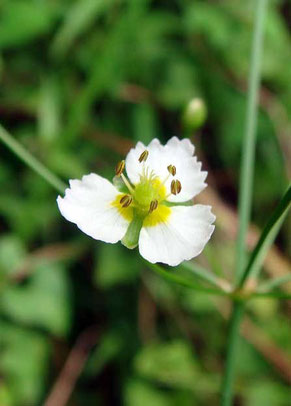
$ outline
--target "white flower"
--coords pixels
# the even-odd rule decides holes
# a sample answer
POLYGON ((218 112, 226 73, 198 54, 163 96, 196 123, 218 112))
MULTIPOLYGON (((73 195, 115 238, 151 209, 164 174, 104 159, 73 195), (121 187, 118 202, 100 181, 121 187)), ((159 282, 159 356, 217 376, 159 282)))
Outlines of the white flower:
POLYGON ((139 245, 140 254, 147 260, 153 263, 160 262, 173 266, 199 255, 210 238, 214 229, 213 223, 215 219, 210 206, 198 204, 194 206, 191 200, 206 187, 205 179, 208 173, 201 170, 201 164, 194 155, 194 147, 188 139, 180 140, 176 137, 172 137, 164 147, 156 138, 146 147, 140 141, 128 154, 125 161, 120 162, 115 170, 118 178, 114 178, 114 185, 106 179, 94 173, 85 176, 80 180, 70 180, 70 188, 66 189, 65 197, 58 197, 57 202, 62 215, 68 220, 74 223, 85 233, 95 239, 110 243, 115 243, 120 241, 129 248, 133 248, 139 245), (122 173, 126 169, 129 180, 122 173))

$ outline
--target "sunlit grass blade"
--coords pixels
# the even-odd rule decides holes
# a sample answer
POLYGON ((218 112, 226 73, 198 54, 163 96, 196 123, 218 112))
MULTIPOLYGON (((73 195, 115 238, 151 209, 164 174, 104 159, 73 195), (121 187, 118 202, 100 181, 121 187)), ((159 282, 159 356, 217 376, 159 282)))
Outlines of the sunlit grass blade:
POLYGON ((283 197, 272 215, 267 223, 257 244, 251 255, 250 259, 246 268, 239 283, 239 287, 242 287, 248 277, 257 275, 263 262, 265 256, 270 246, 273 242, 277 234, 286 214, 291 203, 291 185, 283 197))
POLYGON ((145 261, 148 267, 152 269, 153 271, 164 279, 168 281, 177 285, 183 286, 200 292, 212 295, 217 295, 226 296, 229 294, 223 290, 219 289, 209 288, 202 286, 186 279, 174 273, 174 269, 167 271, 160 266, 149 262, 145 261))
POLYGON ((40 162, 16 140, 6 131, 4 127, 0 123, 0 140, 16 155, 33 170, 44 179, 59 192, 63 194, 67 184, 64 183, 53 173, 40 162))

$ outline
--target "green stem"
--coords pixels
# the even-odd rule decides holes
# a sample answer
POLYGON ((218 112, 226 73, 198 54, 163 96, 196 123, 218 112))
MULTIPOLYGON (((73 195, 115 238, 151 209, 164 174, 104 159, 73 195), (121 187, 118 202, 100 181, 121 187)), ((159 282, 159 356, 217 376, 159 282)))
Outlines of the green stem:
POLYGON ((13 152, 24 162, 32 169, 43 178, 59 192, 63 194, 66 187, 65 183, 64 183, 55 175, 47 168, 40 162, 17 141, 6 131, 4 127, 0 123, 0 138, 7 147, 13 152))
POLYGON ((291 273, 290 273, 267 281, 263 283, 258 287, 257 292, 260 293, 272 293, 272 291, 273 289, 278 287, 283 284, 287 283, 291 281, 291 273))
POLYGON ((239 330, 242 318, 244 311, 244 303, 240 302, 235 302, 233 308, 229 330, 228 340, 227 347, 227 355, 225 369, 225 373, 223 378, 222 387, 222 391, 221 406, 230 406, 232 403, 232 397, 234 380, 235 372, 235 366, 237 350, 240 337, 239 334, 239 330))
POLYGON ((274 299, 287 300, 291 300, 291 294, 278 292, 276 291, 271 291, 267 292, 256 292, 250 295, 248 299, 274 299))
POLYGON ((227 281, 218 277, 210 271, 192 262, 183 262, 178 269, 183 268, 191 272, 200 278, 213 285, 219 287, 219 288, 227 291, 231 291, 231 288, 227 281))
POLYGON ((260 80, 260 70, 262 53, 263 35, 263 26, 267 3, 267 0, 257 0, 254 34, 253 39, 248 89, 248 95, 246 119, 246 125, 243 143, 241 162, 240 191, 239 198, 239 228, 237 244, 237 273, 236 277, 237 283, 240 279, 246 262, 246 236, 250 218, 253 182, 255 150, 257 122, 257 105, 260 80))

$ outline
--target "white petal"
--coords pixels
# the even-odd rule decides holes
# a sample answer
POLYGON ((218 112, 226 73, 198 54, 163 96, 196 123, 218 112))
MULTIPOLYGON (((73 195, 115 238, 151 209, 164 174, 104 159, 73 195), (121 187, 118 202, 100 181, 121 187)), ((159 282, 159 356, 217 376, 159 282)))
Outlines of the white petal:
POLYGON ((193 206, 177 206, 171 207, 171 214, 165 223, 161 223, 155 226, 149 227, 143 227, 140 234, 139 243, 140 254, 151 263, 161 262, 173 266, 180 264, 183 260, 188 260, 200 254, 206 244, 210 238, 215 228, 212 224, 216 218, 211 211, 211 207, 204 205, 195 205, 193 206))
POLYGON ((60 196, 56 199, 61 213, 66 219, 74 223, 85 233, 95 239, 104 241, 110 243, 115 243, 123 238, 128 227, 129 223, 118 211, 116 207, 111 206, 111 204, 119 193, 115 187, 106 179, 96 174, 92 173, 83 177, 82 180, 70 180, 70 188, 66 189, 64 199, 60 196))
MULTIPOLYGON (((167 199, 171 202, 184 202, 189 200, 202 191, 206 186, 205 180, 208 172, 201 171, 201 163, 197 162, 197 158, 193 156, 194 152, 194 146, 189 139, 180 140, 176 137, 172 137, 165 146, 162 146, 158 140, 154 139, 147 147, 140 143, 137 144, 136 148, 130 151, 126 159, 126 168, 128 176, 133 183, 138 183, 140 174, 142 169, 142 164, 139 163, 138 159, 141 153, 146 149, 150 152, 145 165, 151 169, 163 182, 169 174, 167 168, 170 164, 175 166, 177 171, 175 178, 181 182, 182 188, 181 192, 177 195, 172 195, 167 199)), ((169 177, 165 185, 168 193, 170 193, 170 187, 173 177, 169 177)))

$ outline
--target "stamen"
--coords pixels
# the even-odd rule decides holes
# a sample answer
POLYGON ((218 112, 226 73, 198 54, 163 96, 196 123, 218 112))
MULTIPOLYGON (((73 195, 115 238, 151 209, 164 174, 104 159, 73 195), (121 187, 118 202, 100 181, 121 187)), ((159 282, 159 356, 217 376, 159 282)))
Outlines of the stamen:
POLYGON ((123 160, 119 162, 116 166, 115 170, 116 176, 120 177, 124 170, 125 166, 125 161, 123 160))
POLYGON ((173 165, 169 165, 167 168, 169 172, 172 176, 175 176, 176 174, 176 167, 173 165))
POLYGON ((123 181, 127 187, 130 192, 133 193, 134 193, 134 189, 133 188, 123 173, 120 174, 122 175, 120 175, 123 181))
POLYGON ((156 208, 157 210, 158 204, 158 200, 154 199, 156 200, 151 201, 149 211, 149 213, 152 213, 156 208))
POLYGON ((131 195, 124 195, 120 200, 120 205, 121 203, 122 207, 126 208, 127 207, 132 203, 133 199, 131 195))
POLYGON ((149 153, 149 152, 150 151, 146 150, 144 151, 143 151, 138 160, 139 160, 140 164, 142 162, 145 162, 147 160, 149 153))
POLYGON ((181 191, 182 187, 180 181, 176 179, 177 180, 172 180, 171 185, 171 193, 175 195, 179 194, 181 191))

